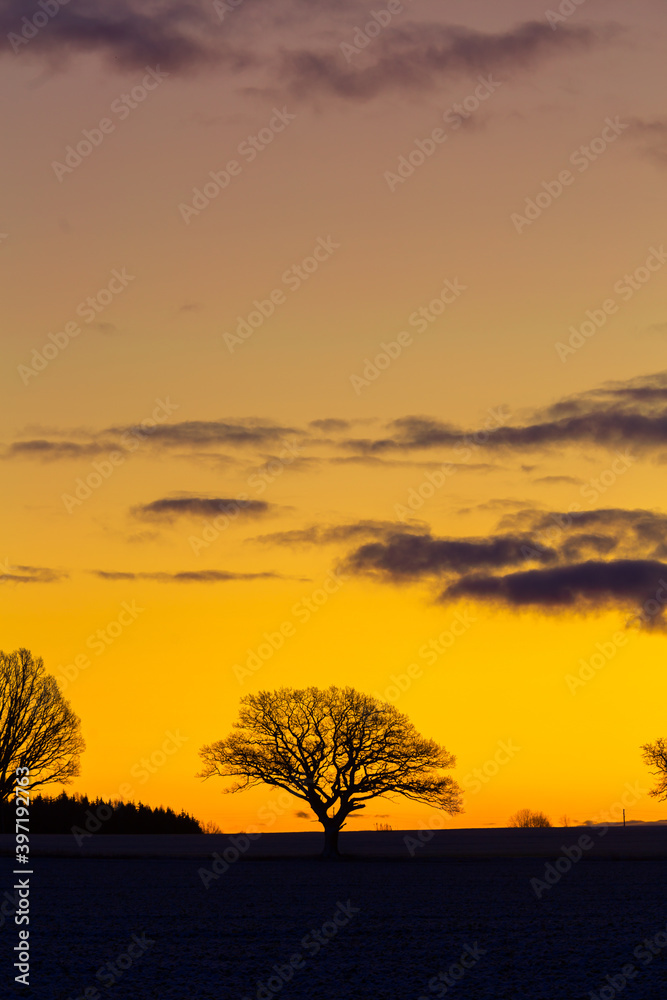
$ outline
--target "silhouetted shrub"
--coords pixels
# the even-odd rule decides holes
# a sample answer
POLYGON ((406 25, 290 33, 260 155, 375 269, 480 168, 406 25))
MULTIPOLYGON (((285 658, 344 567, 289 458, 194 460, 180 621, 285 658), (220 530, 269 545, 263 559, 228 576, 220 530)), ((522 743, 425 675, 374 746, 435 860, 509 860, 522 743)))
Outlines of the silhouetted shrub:
POLYGON ((539 827, 551 827, 552 825, 547 816, 541 812, 532 812, 528 809, 520 809, 510 819, 508 825, 514 828, 539 827))

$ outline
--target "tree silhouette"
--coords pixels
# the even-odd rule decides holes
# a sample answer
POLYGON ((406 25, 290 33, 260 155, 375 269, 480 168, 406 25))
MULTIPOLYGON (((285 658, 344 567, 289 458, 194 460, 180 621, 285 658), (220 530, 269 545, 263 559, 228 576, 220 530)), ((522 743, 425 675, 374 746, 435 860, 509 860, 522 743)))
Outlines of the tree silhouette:
POLYGON ((667 740, 663 738, 659 738, 653 744, 647 743, 641 747, 643 760, 652 769, 651 773, 658 777, 658 785, 647 794, 660 800, 667 799, 667 740))
POLYGON ((541 812, 532 812, 528 809, 519 809, 510 819, 508 825, 514 828, 543 827, 551 827, 551 823, 547 816, 541 812))
POLYGON ((22 648, 10 654, 0 653, 0 797, 4 800, 14 793, 17 767, 27 768, 28 783, 22 787, 30 789, 52 782, 68 783, 79 774, 79 756, 86 747, 80 732, 80 721, 63 696, 54 677, 45 672, 42 658, 34 659, 29 650, 22 648))
POLYGON ((461 812, 460 788, 451 777, 437 773, 454 765, 455 757, 436 742, 420 736, 409 719, 392 705, 350 688, 332 686, 325 690, 312 687, 298 690, 282 688, 272 692, 264 691, 242 697, 239 718, 229 736, 199 750, 205 766, 198 776, 204 778, 215 775, 240 779, 226 792, 235 792, 264 783, 287 791, 307 803, 325 830, 324 857, 338 857, 338 834, 350 814, 365 807, 367 801, 383 795, 398 795, 454 813, 461 812))

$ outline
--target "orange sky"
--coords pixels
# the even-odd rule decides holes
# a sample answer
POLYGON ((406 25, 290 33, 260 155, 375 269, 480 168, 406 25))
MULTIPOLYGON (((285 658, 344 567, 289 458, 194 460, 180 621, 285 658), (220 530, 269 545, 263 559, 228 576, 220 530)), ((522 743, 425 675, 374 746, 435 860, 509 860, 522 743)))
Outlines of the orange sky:
MULTIPOLYGON (((276 686, 348 684, 385 697, 458 757, 455 776, 465 788, 465 812, 451 826, 502 825, 521 806, 580 821, 602 815, 625 797, 629 818, 663 818, 638 747, 665 734, 664 636, 659 612, 641 629, 626 625, 662 573, 665 364, 663 208, 667 129, 663 100, 665 10, 658 1, 585 3, 567 18, 527 2, 408 2, 361 48, 369 8, 357 3, 311 5, 247 0, 220 19, 213 4, 188 9, 171 0, 153 27, 129 4, 123 33, 109 33, 114 9, 101 2, 83 44, 77 6, 65 7, 31 39, 6 46, 0 68, 9 151, 3 170, 0 242, 4 315, 3 649, 27 646, 58 676, 81 721, 88 746, 74 791, 182 807, 229 830, 252 824, 274 829, 310 829, 296 800, 275 819, 260 811, 277 794, 266 788, 224 799, 222 781, 199 782, 197 749, 229 732, 242 694, 276 686), (577 582, 569 605, 554 597, 560 570, 581 581, 585 561, 596 561, 597 582, 577 582), (561 530, 555 517, 573 506, 599 514, 561 530), (508 575, 536 570, 520 600, 508 575), (217 514, 221 501, 237 499, 234 518, 217 514), (520 554, 527 540, 554 553, 520 554), (488 552, 517 542, 511 557, 488 552), (465 554, 440 542, 462 539, 465 554), (390 423, 418 415, 423 424, 390 423)), ((420 827, 437 814, 409 803, 379 801, 353 820, 359 826, 420 827)), ((21 12, 2 14, 5 35, 21 30, 21 12)))

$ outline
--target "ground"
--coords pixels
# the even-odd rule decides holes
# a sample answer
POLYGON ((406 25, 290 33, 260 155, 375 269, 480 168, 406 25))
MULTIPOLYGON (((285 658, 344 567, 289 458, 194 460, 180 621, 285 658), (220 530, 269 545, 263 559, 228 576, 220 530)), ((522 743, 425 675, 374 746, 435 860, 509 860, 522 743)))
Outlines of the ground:
MULTIPOLYGON (((33 952, 30 990, 17 986, 14 994, 53 1000, 84 997, 88 1000, 289 1000, 415 1000, 445 996, 465 1000, 571 1000, 601 995, 606 1000, 622 992, 624 1000, 663 1000, 667 995, 667 950, 652 940, 667 941, 667 861, 582 859, 546 890, 530 880, 543 880, 546 860, 537 858, 505 860, 375 859, 328 864, 313 859, 239 860, 215 879, 202 878, 201 869, 213 870, 205 859, 79 859, 36 857, 32 884, 30 932, 33 952), (621 983, 629 963, 635 973, 621 983), (641 944, 651 940, 655 957, 641 944)), ((0 932, 13 946, 17 928, 7 919, 0 932)))

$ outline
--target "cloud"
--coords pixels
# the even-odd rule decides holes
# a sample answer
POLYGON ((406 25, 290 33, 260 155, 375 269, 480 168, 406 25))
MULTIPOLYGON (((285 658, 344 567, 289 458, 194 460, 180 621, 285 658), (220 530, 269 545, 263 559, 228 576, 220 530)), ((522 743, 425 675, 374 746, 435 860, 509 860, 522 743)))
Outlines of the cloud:
POLYGON ((347 420, 336 418, 324 418, 310 421, 309 426, 325 433, 331 433, 342 432, 348 429, 352 426, 352 422, 347 420))
POLYGON ((536 478, 532 481, 536 484, 557 485, 579 485, 584 481, 579 478, 567 475, 548 475, 542 477, 536 478))
POLYGON ((97 329, 102 334, 106 336, 112 336, 118 334, 118 327, 112 323, 99 321, 88 325, 93 329, 97 329))
POLYGON ((557 561, 556 550, 537 545, 529 536, 498 535, 487 538, 435 538, 429 534, 412 534, 403 533, 395 535, 385 542, 370 543, 362 546, 346 558, 344 565, 348 572, 374 575, 395 582, 453 574, 465 573, 478 568, 496 568, 536 561, 545 563, 557 561))
POLYGON ((640 618, 648 628, 663 627, 663 611, 667 601, 667 540, 667 515, 658 511, 614 508, 558 513, 530 508, 504 515, 495 533, 483 538, 436 538, 429 534, 396 534, 383 541, 364 544, 348 555, 343 566, 348 572, 367 575, 394 584, 424 580, 440 585, 438 600, 444 602, 466 599, 514 608, 531 607, 547 611, 576 610, 586 613, 611 607, 642 607, 640 618))
MULTIPOLYGON (((295 547, 299 546, 326 545, 338 544, 360 538, 371 537, 383 537, 397 533, 399 526, 396 522, 367 520, 363 520, 353 523, 337 525, 316 525, 305 528, 272 533, 258 536, 248 541, 285 546, 295 547)), ((410 527, 416 530, 425 527, 424 522, 416 522, 410 527)), ((401 525, 402 532, 407 532, 406 526, 401 525)))
MULTIPOLYGON (((418 93, 432 92, 445 79, 458 76, 529 69, 551 55, 576 51, 586 51, 612 37, 616 29, 609 25, 596 27, 564 26, 555 33, 545 21, 528 21, 509 30, 490 33, 450 24, 417 22, 397 24, 376 39, 370 59, 363 56, 352 66, 346 65, 339 50, 315 51, 312 47, 283 53, 279 77, 293 96, 320 94, 356 101, 368 100, 386 92, 407 91, 418 93)), ((354 39, 351 33, 346 42, 354 39)))
POLYGON ((467 514, 476 511, 493 511, 509 509, 526 509, 528 501, 511 498, 495 498, 488 501, 467 507, 457 509, 457 514, 467 514))
POLYGON ((43 438, 12 443, 1 456, 5 459, 22 458, 31 458, 43 461, 53 461, 92 458, 115 449, 116 445, 107 441, 91 442, 84 443, 72 441, 50 441, 43 438))
MULTIPOLYGON (((551 56, 583 51, 608 41, 618 29, 611 25, 587 26, 564 25, 555 33, 545 21, 528 21, 502 31, 489 32, 438 22, 396 20, 352 66, 341 53, 341 43, 353 41, 355 26, 368 20, 368 7, 361 3, 284 1, 281 5, 248 0, 221 21, 212 3, 176 0, 69 0, 42 30, 38 30, 25 46, 10 39, 9 51, 25 52, 28 58, 38 57, 57 69, 76 55, 99 54, 116 69, 142 71, 148 66, 181 75, 210 68, 234 77, 254 70, 258 72, 250 92, 289 94, 294 100, 325 96, 361 102, 398 89, 418 93, 432 92, 448 77, 530 69, 551 56)), ((20 37, 26 10, 24 0, 3 0, 0 9, 0 33, 20 37)))
MULTIPOLYGON (((60 66, 71 55, 93 53, 104 55, 116 68, 141 70, 147 65, 172 72, 182 72, 225 61, 232 68, 239 68, 250 62, 250 57, 240 51, 233 53, 220 37, 211 34, 212 17, 204 5, 188 0, 112 0, 71 0, 24 46, 15 43, 14 50, 41 56, 60 66)), ((34 12, 21 0, 3 0, 0 9, 0 32, 5 38, 11 33, 21 35, 23 17, 34 12)))
POLYGON ((4 564, 0 562, 0 583, 21 584, 50 583, 58 582, 68 578, 69 574, 63 571, 42 567, 27 566, 21 565, 11 567, 5 558, 4 564))
MULTIPOLYGON (((156 424, 150 419, 137 424, 113 426, 101 430, 64 432, 39 430, 39 436, 11 443, 2 451, 2 458, 56 461, 91 459, 115 450, 130 455, 140 448, 147 453, 164 453, 210 465, 246 461, 246 452, 263 463, 246 469, 249 485, 269 484, 288 466, 293 470, 308 469, 320 464, 439 468, 446 458, 453 471, 472 473, 511 467, 507 459, 516 459, 529 449, 543 453, 572 446, 605 449, 618 452, 611 464, 622 462, 624 472, 641 456, 651 456, 658 461, 667 461, 667 372, 660 372, 622 382, 608 382, 598 388, 561 399, 515 423, 509 423, 509 412, 505 406, 494 408, 482 428, 468 430, 428 416, 401 416, 380 427, 376 437, 354 438, 339 426, 335 437, 325 440, 311 430, 257 418, 184 421, 156 424)), ((537 467, 523 462, 520 469, 528 474, 537 467)), ((560 476, 555 479, 568 483, 572 477, 560 476)), ((554 482, 554 477, 544 477, 544 482, 554 482)))
POLYGON ((151 427, 146 427, 139 425, 110 428, 108 432, 119 436, 137 434, 149 437, 159 447, 216 447, 221 445, 245 448, 270 445, 281 441, 288 435, 298 433, 293 427, 285 427, 256 420, 248 419, 235 421, 189 421, 164 424, 151 427))
POLYGON ((566 559, 569 546, 579 544, 583 538, 597 545, 600 552, 614 548, 622 550, 623 554, 648 558, 661 558, 666 555, 665 542, 667 535, 667 516, 661 512, 643 509, 602 508, 597 510, 578 510, 566 512, 547 512, 528 509, 505 515, 498 526, 507 530, 521 530, 532 533, 539 541, 560 545, 566 559))
POLYGON ((440 597, 440 601, 447 602, 464 598, 517 608, 522 607, 538 607, 544 610, 575 609, 585 610, 604 609, 613 606, 636 607, 652 600, 658 607, 653 611, 647 604, 646 611, 653 619, 652 625, 662 624, 662 614, 667 597, 667 564, 660 561, 633 559, 606 561, 593 560, 569 565, 515 572, 501 576, 477 575, 466 576, 449 584, 440 597))
POLYGON ((494 451, 522 451, 528 449, 548 450, 555 447, 588 445, 610 449, 631 448, 642 453, 664 453, 667 449, 667 372, 663 371, 622 382, 609 382, 595 389, 560 400, 522 424, 501 423, 490 429, 467 430, 428 417, 408 416, 391 421, 387 426, 388 434, 376 439, 347 439, 340 444, 343 448, 369 456, 452 447, 461 457, 472 454, 475 447, 494 451))
POLYGON ((287 579, 280 574, 274 572, 244 573, 211 570, 195 571, 185 571, 172 573, 166 572, 133 572, 92 570, 92 574, 101 579, 111 581, 146 580, 165 583, 216 583, 236 581, 246 581, 262 579, 287 579))
POLYGON ((649 159, 662 168, 667 168, 667 118, 648 120, 637 118, 630 118, 629 123, 632 127, 632 135, 639 138, 641 145, 640 150, 643 156, 649 159))
POLYGON ((229 498, 194 496, 177 496, 158 499, 146 504, 136 506, 132 508, 133 515, 140 518, 152 520, 162 520, 172 522, 180 517, 205 517, 218 516, 221 512, 235 517, 239 514, 252 517, 267 513, 272 505, 265 501, 229 498))
POLYGON ((292 457, 297 447, 287 439, 304 433, 293 428, 253 418, 235 420, 189 421, 157 424, 151 420, 138 424, 109 427, 97 432, 78 431, 68 439, 65 432, 49 431, 50 440, 47 436, 11 443, 2 454, 3 459, 28 458, 49 461, 92 458, 115 451, 131 454, 140 447, 163 451, 180 451, 192 457, 225 459, 229 457, 215 452, 215 448, 228 447, 241 449, 274 448, 281 443, 292 457))

